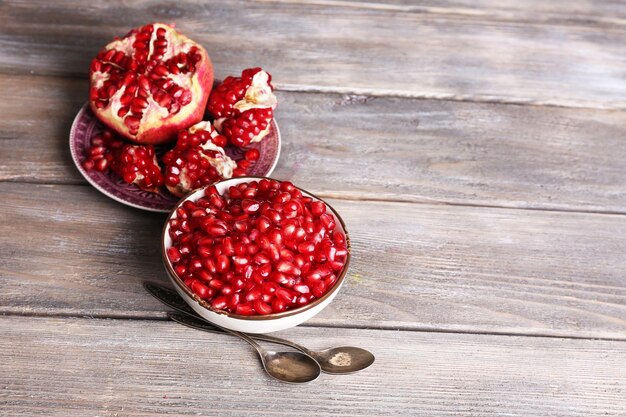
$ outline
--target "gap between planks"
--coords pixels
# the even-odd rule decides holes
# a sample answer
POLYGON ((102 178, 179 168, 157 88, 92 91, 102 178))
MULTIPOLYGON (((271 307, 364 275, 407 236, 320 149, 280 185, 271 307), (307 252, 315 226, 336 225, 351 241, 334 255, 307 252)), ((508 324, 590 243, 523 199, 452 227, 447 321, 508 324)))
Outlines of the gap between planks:
MULTIPOLYGON (((462 103, 495 104, 516 106, 548 107, 577 109, 584 110, 622 111, 626 110, 626 105, 605 105, 595 102, 579 100, 575 103, 565 100, 538 100, 530 98, 518 98, 503 96, 469 94, 465 95, 429 93, 419 93, 402 90, 375 88, 371 89, 356 87, 326 86, 274 82, 275 90, 279 92, 307 93, 312 94, 334 94, 355 97, 366 101, 371 98, 392 98, 412 100, 461 102, 462 103)), ((87 80, 86 76, 74 74, 62 75, 28 71, 8 71, 0 69, 0 75, 17 76, 30 76, 48 78, 87 80)))
POLYGON ((626 25, 626 19, 618 17, 610 17, 597 15, 584 17, 579 20, 568 20, 566 15, 561 20, 549 21, 541 21, 519 16, 514 18, 515 12, 503 10, 480 10, 480 6, 472 8, 466 7, 451 7, 408 4, 399 4, 357 1, 333 0, 253 0, 258 3, 275 4, 301 4, 339 8, 349 8, 359 10, 368 10, 393 13, 412 13, 435 17, 456 18, 460 20, 466 20, 473 19, 488 22, 501 22, 538 25, 565 26, 584 28, 612 28, 626 25))
MULTIPOLYGON (((317 192, 316 195, 324 199, 331 199, 347 201, 368 202, 397 203, 462 207, 482 208, 508 210, 523 210, 543 212, 586 214, 613 216, 622 216, 626 215, 626 211, 599 210, 583 209, 575 209, 563 207, 529 207, 510 205, 497 205, 463 202, 428 199, 421 199, 383 198, 361 197, 357 195, 346 195, 346 193, 332 193, 317 192)), ((39 185, 60 185, 83 186, 91 186, 88 182, 68 181, 41 181, 25 179, 7 180, 0 179, 0 183, 26 184, 39 185)))
MULTIPOLYGON (((422 326, 415 327, 403 326, 394 326, 382 325, 378 326, 352 325, 347 326, 343 325, 323 324, 324 323, 312 324, 304 323, 296 326, 302 328, 320 328, 337 329, 360 330, 368 330, 421 333, 463 334, 485 336, 518 337, 582 340, 597 340, 615 342, 626 342, 626 336, 622 338, 608 337, 592 337, 588 336, 572 335, 566 332, 545 333, 543 332, 531 333, 507 331, 500 331, 460 330, 422 326)), ((150 321, 167 322, 171 321, 165 314, 171 310, 163 311, 163 316, 159 316, 140 314, 92 314, 88 315, 82 314, 58 312, 54 313, 32 312, 27 313, 13 312, 9 311, 0 313, 0 317, 23 317, 46 318, 71 318, 91 320, 117 320, 140 321, 150 321)))

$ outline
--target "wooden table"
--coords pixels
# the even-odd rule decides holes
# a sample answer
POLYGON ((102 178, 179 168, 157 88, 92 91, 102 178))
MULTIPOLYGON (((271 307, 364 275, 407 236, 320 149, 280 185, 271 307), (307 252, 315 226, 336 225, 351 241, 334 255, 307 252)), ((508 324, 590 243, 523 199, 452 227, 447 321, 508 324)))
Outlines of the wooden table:
POLYGON ((626 416, 626 5, 615 2, 470 1, 332 0, 117 2, 7 0, 0 2, 0 214, 0 416, 144 416, 166 415, 279 416, 417 415, 626 416), (164 216, 135 210, 112 201, 87 184, 72 164, 68 148, 69 125, 88 95, 87 71, 90 60, 110 38, 149 21, 176 22, 178 28, 204 45, 212 55, 218 79, 258 64, 273 73, 281 102, 276 116, 285 141, 274 177, 291 181, 328 199, 343 214, 353 239, 353 261, 343 290, 325 311, 300 327, 279 333, 313 348, 352 343, 372 350, 378 361, 363 373, 340 377, 326 375, 306 386, 283 385, 264 376, 250 347, 233 338, 194 331, 167 320, 164 307, 142 290, 143 279, 167 282, 158 248, 164 216))

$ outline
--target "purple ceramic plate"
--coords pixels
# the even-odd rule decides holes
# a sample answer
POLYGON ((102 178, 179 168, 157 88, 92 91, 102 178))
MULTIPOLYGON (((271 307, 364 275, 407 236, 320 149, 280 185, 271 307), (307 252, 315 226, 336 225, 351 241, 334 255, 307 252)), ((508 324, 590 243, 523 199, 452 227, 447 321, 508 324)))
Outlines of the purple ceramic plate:
MULTIPOLYGON (((74 120, 70 134, 70 148, 73 161, 78 169, 91 185, 109 197, 122 203, 136 208, 158 212, 169 212, 179 199, 168 192, 165 187, 158 193, 152 193, 141 190, 139 187, 125 183, 115 174, 109 171, 101 172, 94 170, 86 171, 81 164, 86 158, 92 137, 101 132, 105 128, 96 118, 90 109, 87 102, 80 110, 74 120)), ((247 175, 252 176, 269 176, 274 169, 279 158, 281 143, 280 134, 276 121, 272 120, 269 133, 261 142, 250 145, 247 149, 254 148, 260 150, 260 158, 250 166, 247 175)), ((243 158, 244 150, 229 145, 226 149, 227 154, 236 161, 243 158)), ((171 145, 156 146, 157 154, 162 155, 171 145)))

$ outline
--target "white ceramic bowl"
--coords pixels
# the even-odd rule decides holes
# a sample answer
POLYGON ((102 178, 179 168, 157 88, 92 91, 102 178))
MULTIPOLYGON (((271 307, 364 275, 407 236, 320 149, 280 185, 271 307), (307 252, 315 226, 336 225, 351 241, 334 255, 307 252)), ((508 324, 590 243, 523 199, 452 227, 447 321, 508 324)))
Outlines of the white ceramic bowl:
MULTIPOLYGON (((336 211, 326 203, 337 224, 336 229, 345 235, 348 253, 345 264, 334 286, 321 297, 304 306, 283 312, 264 315, 245 316, 212 309, 210 304, 201 299, 190 290, 176 274, 166 253, 167 249, 173 244, 169 234, 169 221, 176 217, 176 209, 187 200, 196 201, 204 195, 204 187, 191 193, 178 202, 169 215, 164 227, 162 237, 162 256, 166 271, 176 290, 193 310, 207 320, 220 326, 233 330, 250 333, 267 333, 282 330, 296 326, 311 318, 320 312, 334 299, 343 283, 350 261, 350 240, 343 221, 336 211)), ((214 185, 222 195, 230 187, 243 182, 258 181, 263 177, 241 177, 222 181, 214 185)), ((317 200, 324 201, 305 190, 299 189, 303 194, 317 200)))

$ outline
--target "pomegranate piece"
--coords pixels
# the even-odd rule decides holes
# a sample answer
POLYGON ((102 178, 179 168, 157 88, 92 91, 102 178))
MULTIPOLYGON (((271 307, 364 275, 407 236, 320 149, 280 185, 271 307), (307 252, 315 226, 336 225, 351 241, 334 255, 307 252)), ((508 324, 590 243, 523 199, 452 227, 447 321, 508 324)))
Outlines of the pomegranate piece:
POLYGON ((90 71, 90 106, 99 120, 122 136, 134 142, 144 144, 159 144, 174 139, 178 131, 202 120, 206 104, 212 88, 213 78, 213 68, 209 56, 203 47, 178 32, 170 26, 162 23, 153 23, 131 30, 124 38, 114 40, 103 48, 91 62, 90 71))
POLYGON ((244 147, 251 143, 259 142, 268 134, 274 110, 278 102, 273 92, 273 87, 271 83, 271 75, 260 68, 251 68, 243 71, 241 77, 228 77, 211 93, 207 109, 214 119, 215 128, 228 139, 235 146, 244 147))
POLYGON ((210 122, 203 121, 186 130, 179 132, 177 142, 174 148, 166 153, 162 158, 165 165, 165 183, 169 191, 176 196, 182 196, 194 189, 233 177, 233 172, 237 167, 237 163, 225 154, 223 147, 227 140, 216 132, 210 122))
POLYGON ((273 117, 273 110, 270 108, 254 108, 226 119, 219 119, 215 121, 216 128, 228 139, 230 143, 238 147, 244 147, 252 143, 261 141, 269 132, 270 128, 270 124, 273 117))
POLYGON ((164 183, 164 178, 157 160, 153 145, 136 145, 128 144, 116 137, 112 132, 105 130, 101 134, 94 136, 88 157, 83 163, 83 167, 88 170, 95 169, 100 171, 111 170, 127 183, 136 185, 147 192, 157 192, 164 183))
POLYGON ((174 244, 165 252, 175 272, 196 295, 211 304, 212 308, 240 315, 262 315, 280 312, 303 306, 325 295, 335 284, 347 260, 348 250, 345 235, 336 228, 336 222, 324 218, 329 215, 324 203, 304 196, 292 183, 264 179, 231 187, 224 195, 220 195, 214 186, 206 187, 203 196, 194 202, 186 201, 177 209, 174 217, 169 220, 169 234, 174 244))

